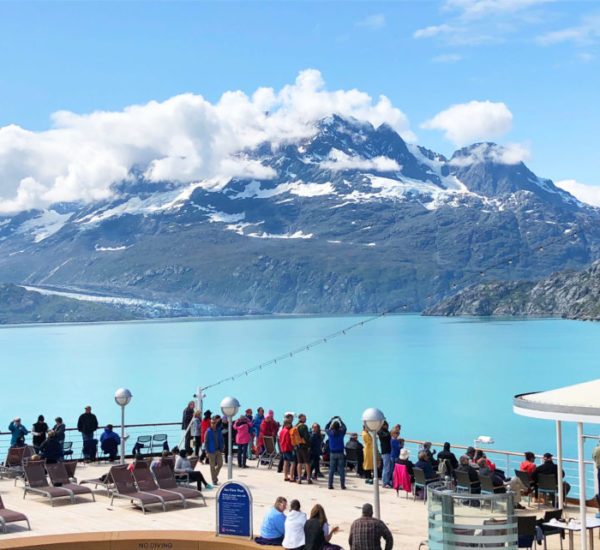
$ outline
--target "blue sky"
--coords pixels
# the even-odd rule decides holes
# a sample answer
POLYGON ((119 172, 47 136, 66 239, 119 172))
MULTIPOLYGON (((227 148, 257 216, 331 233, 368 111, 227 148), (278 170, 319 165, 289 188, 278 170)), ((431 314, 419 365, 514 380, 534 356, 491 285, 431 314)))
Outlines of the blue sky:
POLYGON ((403 112, 418 143, 448 155, 457 147, 438 129, 423 129, 421 124, 453 105, 487 101, 505 106, 512 118, 500 134, 488 137, 500 143, 519 143, 531 152, 527 163, 538 175, 558 180, 572 179, 589 186, 599 183, 597 173, 600 72, 600 3, 535 0, 445 0, 441 2, 167 2, 0 2, 0 128, 11 124, 40 133, 52 127, 51 113, 62 110, 83 114, 95 111, 122 111, 126 106, 164 100, 185 92, 199 94, 214 104, 227 90, 241 90, 250 95, 259 87, 281 88, 294 82, 301 70, 318 69, 328 91, 357 89, 372 96, 375 103, 382 94, 403 112))

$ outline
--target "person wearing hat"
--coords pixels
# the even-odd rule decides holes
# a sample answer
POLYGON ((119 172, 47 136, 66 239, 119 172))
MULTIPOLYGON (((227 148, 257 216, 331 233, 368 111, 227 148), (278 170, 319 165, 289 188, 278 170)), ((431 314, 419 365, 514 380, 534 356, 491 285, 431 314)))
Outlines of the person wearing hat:
POLYGON ((27 429, 22 425, 20 417, 17 417, 9 424, 8 429, 11 433, 11 439, 10 446, 12 447, 25 445, 25 436, 29 433, 27 429))
POLYGON ((395 464, 398 464, 406 466, 407 471, 409 474, 412 482, 414 482, 414 464, 409 460, 410 455, 410 451, 405 448, 401 448, 399 458, 395 460, 395 464))
POLYGON ((273 410, 269 410, 262 423, 261 424, 259 437, 257 442, 257 446, 262 447, 263 445, 263 436, 270 436, 275 439, 279 430, 279 423, 274 420, 274 414, 273 410))
POLYGON ((86 406, 84 413, 79 416, 77 427, 78 431, 82 434, 83 446, 83 455, 85 460, 91 460, 95 459, 95 445, 90 442, 94 441, 94 432, 97 430, 99 425, 96 416, 91 412, 92 408, 91 406, 86 406))
MULTIPOLYGON (((558 470, 557 466, 553 461, 553 455, 548 452, 543 455, 543 463, 535 469, 532 475, 532 480, 534 484, 535 493, 535 497, 538 498, 538 477, 540 474, 549 475, 553 475, 555 480, 558 482, 558 470)), ((570 489, 570 484, 564 481, 563 482, 563 493, 566 497, 570 489)), ((562 474, 563 481, 565 475, 564 471, 563 469, 562 474)))

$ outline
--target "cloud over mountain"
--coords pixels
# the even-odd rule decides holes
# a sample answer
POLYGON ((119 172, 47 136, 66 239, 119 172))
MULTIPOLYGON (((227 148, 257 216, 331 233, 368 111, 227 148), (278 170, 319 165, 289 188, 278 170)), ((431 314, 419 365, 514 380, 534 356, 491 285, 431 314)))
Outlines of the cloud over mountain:
POLYGON ((600 186, 595 186, 583 184, 573 179, 567 179, 567 180, 556 181, 556 186, 561 188, 570 193, 581 201, 594 206, 600 207, 600 186))
POLYGON ((444 136, 455 144, 460 146, 475 140, 487 139, 505 134, 512 128, 513 115, 504 103, 495 103, 488 101, 472 101, 468 103, 453 105, 447 109, 440 112, 420 125, 425 129, 435 129, 444 131, 444 136))
POLYGON ((117 112, 95 112, 84 115, 61 111, 52 115, 53 129, 35 133, 14 125, 0 128, 0 212, 15 212, 32 208, 42 208, 59 201, 94 201, 112 196, 114 183, 128 179, 132 169, 141 170, 149 181, 169 180, 187 182, 218 176, 268 179, 274 175, 272 169, 246 157, 242 152, 266 140, 276 144, 311 136, 316 132, 314 122, 332 113, 380 125, 385 122, 407 139, 414 140, 406 115, 382 95, 376 100, 356 89, 328 91, 319 71, 309 69, 299 73, 294 83, 276 91, 271 88, 258 88, 251 97, 240 91, 226 92, 214 105, 195 93, 182 94, 161 102, 152 101, 144 105, 134 105, 117 112))

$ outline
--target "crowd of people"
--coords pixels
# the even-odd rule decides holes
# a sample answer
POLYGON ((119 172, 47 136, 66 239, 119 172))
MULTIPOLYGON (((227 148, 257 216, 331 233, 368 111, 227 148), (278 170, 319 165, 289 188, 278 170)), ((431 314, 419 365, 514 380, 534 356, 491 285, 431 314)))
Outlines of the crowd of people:
MULTIPOLYGON (((65 442, 66 426, 61 416, 56 417, 54 426, 50 429, 43 415, 39 415, 37 422, 33 424, 31 431, 24 426, 20 417, 13 419, 8 426, 8 430, 11 434, 10 447, 26 446, 25 438, 28 434, 32 435, 32 445, 36 454, 49 463, 54 463, 62 459, 73 451, 65 450, 65 442)), ((86 461, 96 460, 98 440, 94 436, 99 427, 98 421, 95 415, 91 412, 92 408, 88 405, 78 419, 77 430, 81 433, 82 441, 82 454, 86 461)), ((102 449, 108 456, 109 461, 114 461, 118 455, 118 447, 121 442, 120 436, 113 431, 113 424, 108 424, 104 429, 99 441, 102 449)))
MULTIPOLYGON (((331 417, 322 430, 320 424, 316 422, 309 426, 305 414, 284 413, 281 423, 276 420, 273 410, 264 411, 263 407, 258 407, 255 414, 248 408, 232 422, 233 441, 236 445, 237 465, 241 468, 248 468, 247 460, 259 457, 265 448, 265 437, 279 444, 280 461, 277 469, 285 482, 306 483, 311 484, 323 478, 320 468, 322 460, 329 462, 327 482, 329 489, 334 489, 336 474, 341 489, 346 490, 346 471, 351 468, 367 483, 373 483, 373 472, 376 467, 383 488, 398 488, 398 480, 394 481, 394 470, 396 465, 404 466, 409 480, 414 483, 414 468, 422 470, 428 483, 459 472, 465 472, 469 476, 471 493, 481 492, 480 477, 487 476, 491 479, 496 492, 511 490, 515 495, 516 506, 521 507, 520 494, 533 492, 538 499, 538 475, 549 474, 558 479, 558 470, 551 453, 546 453, 540 466, 535 464, 535 454, 527 451, 519 469, 527 474, 529 481, 509 476, 490 461, 482 450, 468 447, 463 455, 457 458, 447 441, 437 455, 430 442, 425 442, 419 450, 416 462, 411 461, 410 453, 400 435, 401 427, 398 423, 390 429, 386 421, 377 434, 376 465, 373 461, 373 440, 365 425, 361 434, 348 433, 346 424, 339 415, 331 417)), ((192 454, 199 457, 200 462, 209 464, 212 485, 217 485, 220 471, 228 456, 228 419, 208 410, 203 412, 195 410, 195 402, 190 401, 183 412, 182 427, 185 431, 185 444, 180 456, 184 461, 192 454)), ((25 437, 31 433, 34 451, 48 462, 55 462, 64 458, 65 424, 61 417, 56 417, 54 426, 50 428, 41 414, 29 431, 17 417, 7 426, 11 436, 10 446, 25 446, 25 437)), ((94 437, 100 423, 87 405, 77 421, 77 429, 81 433, 84 459, 95 460, 98 440, 94 437)), ((116 459, 121 439, 108 423, 100 437, 101 447, 111 461, 116 459)), ((600 471, 600 444, 592 455, 600 471)), ((564 481, 564 495, 570 491, 570 485, 564 481)))
MULTIPOLYGON (((518 477, 511 477, 495 465, 482 450, 468 447, 463 455, 458 457, 452 452, 450 443, 446 442, 439 453, 432 449, 432 442, 425 442, 419 450, 415 462, 410 459, 410 450, 406 449, 404 439, 400 437, 401 427, 399 423, 391 428, 386 421, 377 433, 377 463, 373 464, 373 441, 369 431, 364 425, 360 436, 356 433, 348 433, 346 425, 340 416, 331 417, 322 430, 319 422, 308 426, 306 414, 284 413, 281 423, 275 420, 273 411, 259 407, 254 415, 252 409, 247 409, 232 424, 233 440, 237 446, 237 460, 239 468, 247 467, 247 459, 259 457, 265 448, 264 437, 271 437, 279 444, 280 456, 278 471, 285 482, 313 483, 324 477, 320 470, 322 460, 329 461, 328 488, 333 490, 337 474, 341 490, 346 490, 345 476, 347 470, 356 468, 356 473, 368 483, 373 483, 373 472, 376 467, 383 488, 398 488, 398 480, 394 481, 394 469, 397 464, 405 467, 408 478, 414 484, 414 468, 422 470, 428 483, 450 476, 456 477, 455 471, 465 472, 469 475, 471 493, 481 492, 481 475, 491 479, 495 492, 513 491, 516 508, 522 508, 521 495, 534 492, 537 499, 538 475, 549 474, 559 477, 551 453, 546 453, 540 466, 535 464, 535 454, 527 451, 520 469, 530 477, 528 484, 518 477)), ((187 449, 209 463, 213 482, 217 483, 223 455, 227 458, 227 438, 223 435, 228 426, 228 419, 205 410, 202 421, 200 411, 194 411, 195 403, 191 401, 184 411, 182 428, 186 430, 191 423, 186 439, 187 449)), ((570 491, 570 485, 564 481, 564 495, 570 491)), ((600 466, 600 451, 595 458, 600 466)))
MULTIPOLYGON (((289 512, 286 516, 288 504, 287 499, 281 496, 276 499, 273 507, 269 509, 263 518, 259 536, 254 540, 261 545, 280 546, 287 550, 341 550, 341 546, 331 543, 332 538, 340 529, 336 526, 330 527, 324 508, 319 504, 314 504, 309 515, 301 511, 301 504, 296 498, 289 503, 289 512)), ((354 521, 351 527, 348 540, 350 550, 380 550, 382 538, 385 542, 385 550, 391 550, 393 546, 393 536, 385 524, 378 519, 373 517, 373 509, 371 504, 363 504, 361 517, 354 521)))

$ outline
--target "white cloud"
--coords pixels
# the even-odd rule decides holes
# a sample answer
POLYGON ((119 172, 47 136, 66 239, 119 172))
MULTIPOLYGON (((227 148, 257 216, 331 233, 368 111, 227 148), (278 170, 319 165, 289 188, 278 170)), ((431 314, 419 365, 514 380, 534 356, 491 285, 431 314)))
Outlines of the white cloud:
POLYGON ((505 41, 509 35, 514 34, 523 27, 538 23, 543 17, 543 13, 535 8, 557 0, 446 0, 442 5, 441 12, 447 19, 440 24, 430 26, 414 31, 414 38, 436 38, 446 43, 454 45, 470 46, 488 43, 497 43, 505 41))
POLYGON ((430 38, 442 34, 447 34, 453 31, 453 29, 450 25, 446 24, 434 26, 429 26, 425 28, 416 30, 413 34, 413 38, 430 38))
POLYGON ((530 150, 527 144, 519 143, 512 143, 504 145, 499 145, 487 143, 481 143, 470 148, 468 155, 459 156, 452 158, 450 163, 455 166, 465 166, 486 161, 501 164, 515 165, 531 158, 530 150))
POLYGON ((443 54, 435 57, 431 59, 432 62, 439 63, 455 63, 461 60, 462 56, 458 54, 454 54, 450 53, 451 54, 443 54))
POLYGON ((595 55, 592 54, 588 52, 581 52, 577 54, 577 56, 582 62, 587 63, 595 59, 595 55))
POLYGON ((250 97, 240 91, 226 92, 214 105, 199 95, 182 94, 161 102, 152 101, 144 105, 134 105, 117 112, 95 112, 82 115, 64 111, 52 114, 53 128, 46 131, 34 132, 12 125, 0 128, 0 212, 9 213, 31 208, 44 208, 57 201, 92 201, 112 197, 112 184, 129 179, 132 168, 141 169, 150 181, 170 180, 186 183, 219 177, 241 177, 267 179, 274 177, 273 170, 239 153, 266 140, 276 144, 312 136, 316 131, 315 122, 333 113, 378 125, 386 122, 407 140, 415 140, 405 115, 384 96, 374 99, 357 89, 328 91, 319 71, 308 69, 300 73, 294 82, 277 91, 270 88, 260 88, 250 97))
POLYGON ((357 26, 361 26, 374 30, 381 28, 385 26, 386 22, 384 14, 379 13, 379 14, 370 15, 363 20, 357 23, 357 26))
POLYGON ((464 19, 480 19, 503 14, 514 14, 528 9, 538 5, 556 1, 557 0, 446 0, 444 8, 448 10, 454 9, 460 11, 460 17, 464 19))
POLYGON ((495 103, 488 101, 472 101, 468 103, 454 105, 436 115, 431 119, 421 124, 423 129, 435 129, 445 131, 445 137, 457 145, 462 145, 480 139, 487 139, 505 134, 511 129, 513 115, 504 103, 495 103))
POLYGON ((573 179, 568 179, 555 182, 556 186, 568 192, 581 201, 600 208, 600 186, 587 185, 580 183, 573 179))
POLYGON ((586 45, 595 43, 600 37, 600 13, 588 14, 582 17, 581 24, 577 26, 565 28, 557 31, 553 31, 539 36, 535 40, 540 44, 546 46, 566 42, 573 42, 580 45, 586 45))
POLYGON ((369 159, 356 156, 350 156, 334 148, 329 155, 328 160, 320 163, 321 168, 337 171, 350 170, 356 169, 359 170, 373 170, 379 172, 386 172, 401 171, 401 166, 395 160, 384 156, 380 156, 369 159))

